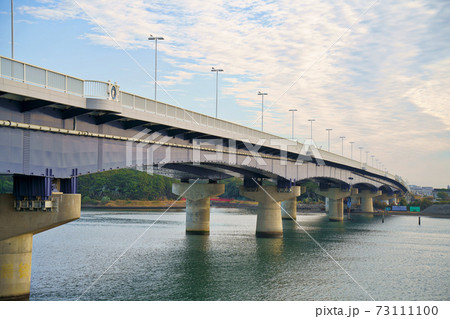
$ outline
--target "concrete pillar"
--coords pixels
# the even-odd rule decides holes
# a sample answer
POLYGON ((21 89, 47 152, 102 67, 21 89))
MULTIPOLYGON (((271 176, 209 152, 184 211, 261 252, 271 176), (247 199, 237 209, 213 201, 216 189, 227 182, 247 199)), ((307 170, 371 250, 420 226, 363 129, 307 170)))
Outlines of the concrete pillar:
POLYGON ((361 204, 360 203, 359 197, 357 197, 357 196, 359 192, 360 191, 356 188, 352 188, 351 191, 351 198, 352 206, 357 205, 361 204))
POLYGON ((32 248, 32 238, 34 234, 50 229, 79 218, 81 209, 81 198, 80 194, 60 194, 51 195, 52 205, 51 211, 29 210, 23 210, 17 211, 14 207, 14 197, 9 194, 0 194, 0 300, 24 300, 28 299, 30 291, 32 248))
POLYGON ((329 199, 327 196, 325 199, 325 211, 328 212, 329 210, 329 199))
POLYGON ((394 206, 398 205, 397 204, 397 199, 395 194, 392 196, 394 197, 389 200, 389 205, 394 206))
POLYGON ((225 189, 225 184, 204 184, 174 183, 172 186, 172 192, 175 194, 186 198, 186 234, 203 235, 209 235, 210 231, 210 196, 217 196, 224 193, 225 189))
POLYGON ((240 190, 241 195, 258 202, 258 207, 256 231, 256 237, 282 237, 283 235, 281 212, 281 207, 280 202, 285 200, 294 199, 300 195, 300 187, 296 186, 292 187, 290 192, 279 192, 276 186, 261 186, 254 190, 247 189, 241 185, 240 190))
POLYGON ((317 191, 318 194, 327 197, 329 200, 329 208, 328 215, 330 221, 341 221, 344 219, 343 210, 343 198, 350 196, 350 191, 344 191, 339 188, 330 188, 324 191, 320 190, 317 191))
POLYGON ((0 300, 28 300, 30 292, 31 271, 32 253, 32 234, 25 234, 0 241, 0 300))
POLYGON ((281 203, 282 208, 281 211, 282 219, 287 220, 296 220, 297 216, 297 198, 294 197, 294 198, 286 200, 281 203))
POLYGON ((361 190, 358 195, 361 199, 361 212, 367 212, 372 213, 374 212, 373 207, 373 198, 381 195, 381 191, 371 192, 373 191, 367 190, 361 190))
POLYGON ((337 206, 338 212, 341 212, 341 210, 343 215, 344 210, 344 205, 342 197, 341 199, 338 199, 337 202, 337 206))

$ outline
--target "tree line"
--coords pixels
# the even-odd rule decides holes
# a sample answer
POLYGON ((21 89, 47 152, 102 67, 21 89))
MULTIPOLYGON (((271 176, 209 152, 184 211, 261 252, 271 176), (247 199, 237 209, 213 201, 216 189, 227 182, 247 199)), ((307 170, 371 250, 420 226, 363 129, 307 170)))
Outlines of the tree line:
MULTIPOLYGON (((88 203, 96 201, 101 201, 106 202, 110 200, 156 200, 175 199, 178 197, 171 192, 173 183, 180 182, 176 179, 158 175, 150 175, 145 172, 129 169, 118 169, 108 171, 89 174, 78 177, 78 191, 82 196, 83 202, 88 203)), ((232 177, 218 182, 225 184, 225 193, 219 196, 220 198, 237 199, 246 199, 239 194, 239 187, 243 185, 243 178, 232 177)), ((306 192, 297 199, 304 202, 316 202, 324 199, 314 192, 318 187, 317 183, 310 182, 303 185, 306 186, 306 192)), ((12 193, 13 183, 11 176, 0 176, 0 193, 12 193)), ((266 180, 264 184, 273 184, 266 180)))

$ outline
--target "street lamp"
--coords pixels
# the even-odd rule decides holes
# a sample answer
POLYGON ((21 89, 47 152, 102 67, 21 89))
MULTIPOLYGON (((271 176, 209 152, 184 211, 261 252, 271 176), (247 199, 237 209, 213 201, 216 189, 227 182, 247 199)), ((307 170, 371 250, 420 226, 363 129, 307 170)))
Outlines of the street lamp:
POLYGON ((289 109, 290 112, 292 112, 292 139, 294 139, 294 112, 299 111, 296 109, 289 109))
POLYGON ((340 136, 342 143, 342 157, 344 154, 343 155, 344 150, 344 143, 343 145, 345 137, 346 136, 340 136))
POLYGON ((366 151, 366 165, 368 165, 368 157, 369 151, 366 151))
POLYGON ((360 162, 362 165, 362 151, 363 147, 359 147, 360 153, 360 162))
POLYGON ((372 159, 372 167, 374 167, 374 155, 371 155, 372 159))
POLYGON ((330 131, 332 131, 332 129, 331 128, 327 128, 326 131, 328 131, 328 152, 330 152, 330 131))
POLYGON ((348 143, 352 144, 351 145, 351 159, 353 159, 353 146, 354 142, 352 141, 348 143))
POLYGON ((268 93, 263 93, 259 91, 258 90, 258 95, 261 95, 262 99, 262 106, 261 121, 262 121, 261 124, 261 131, 263 131, 263 113, 264 109, 263 107, 264 95, 268 95, 268 93))
POLYGON ((216 69, 213 67, 212 66, 211 72, 216 72, 216 119, 218 116, 218 74, 219 72, 223 72, 223 69, 216 69))
POLYGON ((155 88, 154 99, 156 102, 157 90, 157 46, 158 40, 164 40, 164 38, 163 37, 159 37, 150 35, 148 39, 149 40, 154 40, 155 42, 155 79, 154 77, 155 83, 155 88))
POLYGON ((311 126, 311 141, 312 139, 312 123, 316 120, 314 119, 308 119, 309 122, 310 120, 311 126))
POLYGON ((13 0, 11 0, 11 58, 14 59, 14 7, 13 0))

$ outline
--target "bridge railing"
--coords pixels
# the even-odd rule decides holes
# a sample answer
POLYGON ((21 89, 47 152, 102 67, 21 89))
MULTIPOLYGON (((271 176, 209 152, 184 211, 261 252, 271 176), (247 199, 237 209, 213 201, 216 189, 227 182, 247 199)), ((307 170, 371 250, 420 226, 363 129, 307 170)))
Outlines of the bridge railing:
POLYGON ((109 97, 109 87, 110 83, 100 81, 84 80, 84 97, 87 98, 95 98, 108 99, 109 97))
POLYGON ((216 118, 161 102, 150 99, 137 95, 122 91, 120 93, 121 97, 120 102, 123 107, 144 112, 174 119, 185 122, 193 123, 203 127, 215 128, 216 129, 250 137, 269 140, 270 139, 280 139, 280 137, 241 125, 216 118))
POLYGON ((34 85, 79 96, 84 96, 84 81, 75 77, 70 76, 42 68, 29 64, 21 62, 4 57, 0 57, 0 73, 1 77, 16 81, 34 85))
MULTIPOLYGON (((99 81, 85 80, 70 76, 26 63, 0 56, 0 76, 5 78, 24 83, 30 84, 87 98, 91 98, 110 99, 110 87, 111 83, 99 81)), ((248 137, 268 140, 273 139, 280 139, 280 137, 241 125, 212 117, 199 113, 168 104, 164 103, 126 92, 120 91, 120 99, 117 99, 123 107, 171 118, 185 122, 197 124, 202 127, 207 127, 229 132, 248 137)))

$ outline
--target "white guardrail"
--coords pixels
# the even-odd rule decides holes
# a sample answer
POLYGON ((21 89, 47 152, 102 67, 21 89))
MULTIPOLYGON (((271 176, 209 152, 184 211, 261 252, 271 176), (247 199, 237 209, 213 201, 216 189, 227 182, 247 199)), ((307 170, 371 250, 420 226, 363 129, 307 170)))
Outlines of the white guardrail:
POLYGON ((46 88, 80 96, 84 96, 84 80, 70 76, 38 67, 4 57, 0 57, 0 73, 1 77, 46 88))
MULTIPOLYGON (((231 122, 219 119, 171 105, 119 90, 119 86, 110 82, 84 80, 8 58, 0 55, 0 77, 41 87, 87 98, 107 99, 120 103, 122 107, 176 119, 181 121, 194 123, 200 126, 212 128, 262 140, 283 139, 282 137, 267 133, 231 122)), ((388 173, 336 154, 320 150, 320 152, 324 159, 353 167, 360 168, 367 171, 396 180, 407 186, 399 176, 395 176, 388 173)), ((302 144, 298 142, 298 146, 301 150, 302 144)))

